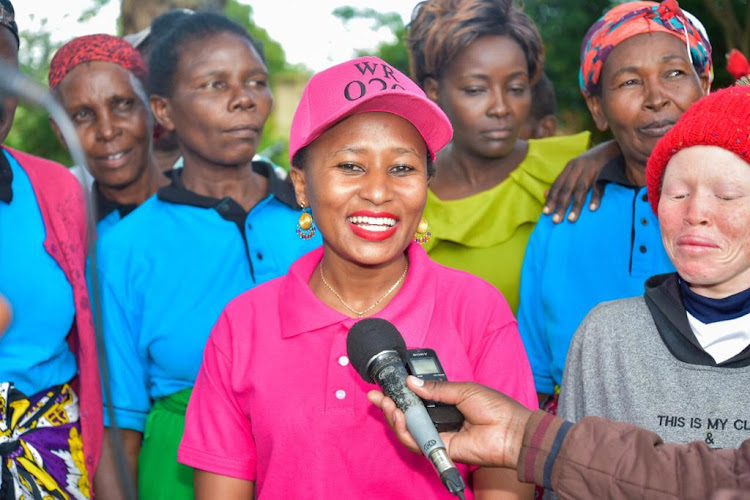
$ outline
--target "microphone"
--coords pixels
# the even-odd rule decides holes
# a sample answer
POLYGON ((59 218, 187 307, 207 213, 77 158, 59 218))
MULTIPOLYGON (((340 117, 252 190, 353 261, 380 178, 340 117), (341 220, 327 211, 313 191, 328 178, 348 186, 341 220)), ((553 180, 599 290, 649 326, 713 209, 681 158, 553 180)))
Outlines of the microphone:
POLYGON ((407 371, 405 367, 406 347, 403 337, 393 324, 383 319, 369 318, 360 321, 351 328, 347 337, 347 353, 353 367, 366 382, 378 384, 385 394, 393 400, 398 408, 404 413, 408 430, 419 446, 422 452, 433 464, 443 483, 450 493, 462 498, 465 485, 458 470, 448 455, 444 445, 421 399, 406 386, 407 371))

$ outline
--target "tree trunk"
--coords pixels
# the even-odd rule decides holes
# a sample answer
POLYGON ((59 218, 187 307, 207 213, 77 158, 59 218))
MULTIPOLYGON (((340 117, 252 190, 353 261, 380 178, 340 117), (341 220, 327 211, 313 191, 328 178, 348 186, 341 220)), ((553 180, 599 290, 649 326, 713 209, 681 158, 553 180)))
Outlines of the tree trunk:
POLYGON ((121 9, 121 17, 123 34, 135 33, 148 27, 153 19, 165 11, 175 8, 187 8, 195 10, 224 11, 223 10, 228 0, 122 0, 121 9))

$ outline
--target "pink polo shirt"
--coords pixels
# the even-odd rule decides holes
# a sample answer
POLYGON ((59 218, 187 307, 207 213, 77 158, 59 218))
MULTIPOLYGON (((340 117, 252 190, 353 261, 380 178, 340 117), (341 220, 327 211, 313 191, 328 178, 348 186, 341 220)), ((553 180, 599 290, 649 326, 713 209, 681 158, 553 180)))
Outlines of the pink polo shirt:
MULTIPOLYGON (((307 285, 324 252, 321 247, 295 261, 288 274, 254 288, 233 300, 223 311, 206 345, 203 363, 188 406, 187 422, 177 458, 181 463, 221 475, 255 481, 257 498, 397 498, 444 499, 455 498, 448 494, 428 460, 400 446, 380 411, 369 403, 365 394, 376 386, 365 383, 350 365, 346 353, 346 336, 355 321, 322 303, 307 285)), ((413 243, 407 251, 411 266, 401 290, 377 316, 394 323, 410 348, 434 348, 450 381, 477 381, 510 395, 531 409, 538 407, 533 379, 515 320, 504 298, 494 287, 470 274, 441 266, 428 258, 421 247, 413 243)), ((460 466, 463 476, 468 479, 468 467, 460 466)))

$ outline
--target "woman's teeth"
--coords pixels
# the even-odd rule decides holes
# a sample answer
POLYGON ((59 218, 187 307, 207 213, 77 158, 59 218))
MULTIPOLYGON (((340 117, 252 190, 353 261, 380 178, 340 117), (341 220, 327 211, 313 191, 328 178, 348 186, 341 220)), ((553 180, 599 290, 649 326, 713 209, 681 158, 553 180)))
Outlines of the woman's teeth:
POLYGON ((395 225, 397 221, 396 219, 385 217, 352 216, 347 218, 348 221, 368 231, 386 231, 395 225))

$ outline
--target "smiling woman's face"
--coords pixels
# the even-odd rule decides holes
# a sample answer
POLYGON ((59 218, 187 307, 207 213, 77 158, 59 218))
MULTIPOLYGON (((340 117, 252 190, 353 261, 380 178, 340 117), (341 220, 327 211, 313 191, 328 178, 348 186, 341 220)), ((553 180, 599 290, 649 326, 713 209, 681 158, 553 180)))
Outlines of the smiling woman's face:
POLYGON ((365 266, 375 266, 388 263, 402 256, 414 235, 426 202, 428 180, 426 144, 419 132, 409 121, 390 113, 371 112, 353 115, 329 129, 307 147, 303 169, 293 168, 292 174, 298 201, 309 205, 322 236, 326 250, 346 260, 365 266))
POLYGON ((704 95, 708 82, 698 76, 688 57, 685 43, 675 36, 665 33, 639 34, 617 45, 608 56, 604 64, 600 81, 600 94, 587 98, 587 103, 597 125, 602 131, 610 128, 628 163, 640 165, 644 168, 650 154, 658 141, 674 124, 690 105, 704 95))
POLYGON ((77 134, 86 154, 91 173, 100 184, 112 188, 123 188, 135 182, 146 170, 149 160, 152 129, 144 91, 130 71, 114 63, 98 61, 78 65, 63 78, 56 90, 59 99, 76 128, 77 134))
POLYGON ((680 151, 671 158, 665 171, 658 208, 658 216, 664 246, 678 273, 696 293, 709 297, 722 298, 750 288, 750 165, 732 152, 715 146, 694 146, 680 151))

